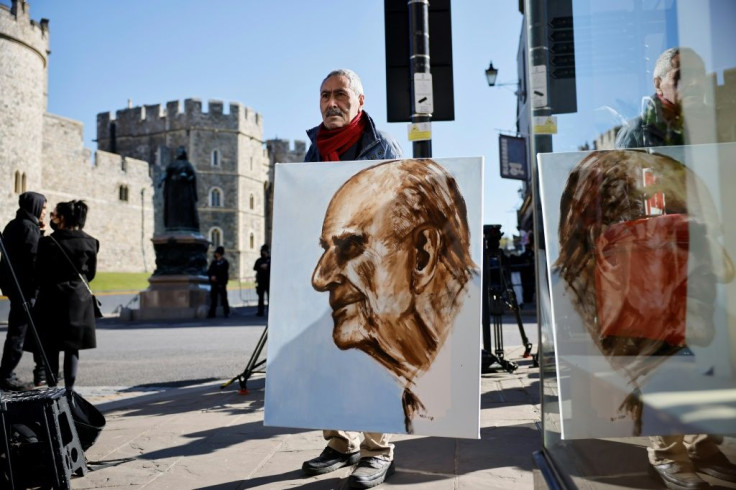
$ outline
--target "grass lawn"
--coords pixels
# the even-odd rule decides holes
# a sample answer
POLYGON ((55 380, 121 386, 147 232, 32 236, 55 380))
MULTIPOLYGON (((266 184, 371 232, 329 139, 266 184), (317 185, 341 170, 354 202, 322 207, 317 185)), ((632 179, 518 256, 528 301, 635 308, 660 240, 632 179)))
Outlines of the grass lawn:
POLYGON ((95 278, 90 284, 91 289, 95 291, 137 291, 146 289, 149 286, 148 279, 152 273, 132 273, 110 272, 98 272, 95 278))
MULTIPOLYGON (((138 291, 147 289, 149 285, 148 279, 152 273, 133 273, 111 272, 98 272, 95 278, 90 284, 92 291, 138 291)), ((250 281, 240 282, 236 280, 231 280, 228 284, 228 289, 249 288, 253 288, 254 284, 250 281)))

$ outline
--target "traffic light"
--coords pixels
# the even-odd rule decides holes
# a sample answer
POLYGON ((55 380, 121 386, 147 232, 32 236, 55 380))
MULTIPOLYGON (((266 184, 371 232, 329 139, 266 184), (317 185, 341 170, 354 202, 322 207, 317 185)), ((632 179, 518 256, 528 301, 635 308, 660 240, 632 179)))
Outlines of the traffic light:
POLYGON ((548 0, 546 4, 547 23, 547 43, 549 51, 548 65, 549 81, 548 97, 552 114, 572 113, 577 111, 575 56, 575 46, 572 4, 572 0, 548 0))

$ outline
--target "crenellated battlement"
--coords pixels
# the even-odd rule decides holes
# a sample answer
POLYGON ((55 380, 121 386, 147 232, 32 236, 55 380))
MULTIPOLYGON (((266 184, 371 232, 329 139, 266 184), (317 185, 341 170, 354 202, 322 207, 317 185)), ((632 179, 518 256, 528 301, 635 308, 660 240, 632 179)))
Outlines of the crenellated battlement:
POLYGON ((271 164, 278 163, 299 162, 303 161, 307 150, 306 142, 302 140, 294 140, 292 150, 290 141, 285 139, 268 139, 266 143, 271 164))
POLYGON ((160 104, 146 105, 117 110, 114 117, 110 111, 97 114, 97 133, 98 141, 109 137, 111 123, 115 123, 115 137, 131 137, 147 135, 168 131, 200 129, 201 130, 226 130, 244 133, 261 140, 263 131, 261 115, 250 108, 237 103, 230 103, 226 113, 224 103, 218 100, 208 100, 207 111, 203 110, 203 105, 200 99, 191 98, 183 100, 183 111, 181 101, 177 100, 167 102, 164 107, 160 104))
POLYGON ((0 32, 3 38, 13 41, 17 44, 25 47, 36 53, 46 67, 49 51, 49 23, 47 19, 42 19, 38 22, 34 21, 30 19, 29 5, 25 0, 13 0, 11 6, 0 5, 0 32))

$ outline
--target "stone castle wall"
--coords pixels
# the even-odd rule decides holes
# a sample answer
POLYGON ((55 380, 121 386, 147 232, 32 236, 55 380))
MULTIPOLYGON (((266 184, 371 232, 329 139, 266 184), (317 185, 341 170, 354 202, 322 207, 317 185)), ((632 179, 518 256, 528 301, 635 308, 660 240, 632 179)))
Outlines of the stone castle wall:
POLYGON ((90 150, 83 147, 83 127, 82 123, 46 113, 44 120, 43 154, 44 159, 42 192, 47 196, 49 210, 58 202, 81 198, 87 202, 89 209, 85 231, 99 240, 98 269, 102 271, 135 272, 152 272, 155 267, 155 257, 151 240, 153 233, 152 183, 147 162, 100 151, 91 154, 90 150), (127 191, 121 194, 121 187, 127 191))
POLYGON ((27 190, 38 190, 41 185, 43 115, 46 109, 47 66, 49 43, 48 23, 45 19, 38 23, 30 20, 27 2, 13 2, 12 8, 0 4, 0 227, 15 216, 18 195, 15 188, 16 172, 22 177, 27 190))
POLYGON ((715 87, 715 101, 718 137, 718 142, 731 142, 736 141, 736 68, 731 68, 723 71, 723 77, 724 83, 715 87))
MULTIPOLYGON (((197 173, 198 205, 201 233, 213 241, 213 230, 219 230, 234 277, 249 278, 253 275, 252 266, 259 254, 260 245, 265 242, 264 208, 265 202, 264 192, 268 179, 268 155, 262 140, 262 118, 258 113, 237 103, 230 103, 226 114, 222 101, 210 100, 205 112, 199 99, 185 99, 182 107, 179 101, 168 102, 164 108, 159 104, 117 110, 114 117, 110 112, 97 114, 97 140, 99 149, 149 161, 152 166, 153 181, 157 183, 178 147, 183 146, 197 173), (219 192, 220 202, 212 202, 212 192, 219 192)), ((156 233, 163 233, 161 189, 156 185, 154 200, 156 233)))
POLYGON ((292 149, 289 140, 279 139, 271 139, 266 141, 269 158, 268 185, 264 192, 264 198, 266 201, 266 238, 264 242, 270 244, 272 235, 273 225, 273 187, 275 167, 276 163, 282 163, 303 162, 307 151, 306 142, 299 140, 295 140, 292 149))
POLYGON ((252 268, 262 244, 270 242, 270 215, 272 208, 273 162, 303 161, 306 144, 297 140, 292 151, 286 140, 271 140, 267 147, 263 140, 263 122, 260 114, 240 104, 209 100, 206 109, 198 98, 129 108, 97 115, 98 152, 83 148, 83 126, 79 122, 46 113, 49 42, 48 20, 36 22, 29 17, 29 4, 22 0, 13 0, 12 7, 0 6, 0 186, 0 227, 14 217, 19 193, 25 190, 44 192, 51 207, 61 200, 84 199, 90 207, 86 230, 101 241, 98 269, 102 271, 154 271, 156 262, 150 238, 163 230, 161 189, 157 184, 163 171, 179 146, 184 146, 197 172, 201 233, 211 239, 215 230, 220 230, 233 276, 248 279, 254 276, 252 268), (220 206, 210 202, 214 188, 220 193, 220 206), (23 177, 24 189, 15 188, 15 174, 23 177), (212 161, 216 150, 218 165, 212 161))

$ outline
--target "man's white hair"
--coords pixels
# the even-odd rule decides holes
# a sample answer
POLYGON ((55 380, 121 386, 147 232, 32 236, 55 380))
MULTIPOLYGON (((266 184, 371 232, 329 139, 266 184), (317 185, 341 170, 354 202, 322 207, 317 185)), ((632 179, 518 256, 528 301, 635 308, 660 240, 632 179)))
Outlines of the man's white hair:
POLYGON ((363 95, 363 88, 362 83, 358 75, 353 71, 349 69, 342 68, 331 71, 323 80, 321 86, 330 78, 334 76, 342 76, 346 77, 349 81, 349 86, 354 92, 357 96, 363 95))
POLYGON ((680 47, 675 47, 667 50, 662 53, 657 60, 653 73, 653 78, 658 78, 663 79, 672 68, 672 59, 680 53, 680 47))

